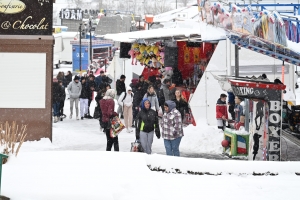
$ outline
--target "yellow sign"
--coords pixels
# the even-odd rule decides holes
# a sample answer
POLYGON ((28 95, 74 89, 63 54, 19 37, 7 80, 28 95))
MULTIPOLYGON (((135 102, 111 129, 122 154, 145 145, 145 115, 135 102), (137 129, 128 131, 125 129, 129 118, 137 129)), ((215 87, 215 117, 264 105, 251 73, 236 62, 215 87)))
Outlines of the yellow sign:
POLYGON ((0 13, 9 14, 14 14, 22 12, 24 9, 25 11, 26 6, 22 1, 18 0, 0 0, 0 13))

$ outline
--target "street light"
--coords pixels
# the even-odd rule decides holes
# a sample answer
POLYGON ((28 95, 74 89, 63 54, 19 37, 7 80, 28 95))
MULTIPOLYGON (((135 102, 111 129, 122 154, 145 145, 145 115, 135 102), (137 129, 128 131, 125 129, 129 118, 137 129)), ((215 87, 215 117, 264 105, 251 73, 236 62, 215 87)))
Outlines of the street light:
POLYGON ((80 47, 79 52, 79 64, 80 74, 82 70, 82 66, 81 53, 81 46, 82 32, 82 23, 80 23, 79 28, 79 49, 80 47))
POLYGON ((93 60, 92 53, 92 37, 91 33, 92 29, 92 22, 90 17, 89 22, 89 27, 90 41, 90 64, 92 64, 92 58, 93 60))

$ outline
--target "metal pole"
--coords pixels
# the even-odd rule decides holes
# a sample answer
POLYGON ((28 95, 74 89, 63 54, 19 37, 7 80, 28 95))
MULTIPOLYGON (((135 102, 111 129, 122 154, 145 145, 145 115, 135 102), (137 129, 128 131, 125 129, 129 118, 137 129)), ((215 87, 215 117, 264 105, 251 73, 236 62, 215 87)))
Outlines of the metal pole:
POLYGON ((235 77, 239 77, 239 49, 238 45, 235 45, 235 77))
POLYGON ((79 37, 80 35, 79 40, 79 48, 80 46, 79 53, 79 63, 80 75, 82 70, 81 64, 82 66, 81 52, 81 42, 82 36, 81 38, 82 30, 82 25, 80 22, 80 25, 79 30, 80 34, 79 37))
POLYGON ((91 33, 92 29, 92 23, 91 18, 89 22, 89 26, 90 40, 90 64, 92 64, 92 58, 93 60, 92 53, 92 37, 91 33))
POLYGON ((176 1, 176 10, 177 8, 177 0, 176 1))

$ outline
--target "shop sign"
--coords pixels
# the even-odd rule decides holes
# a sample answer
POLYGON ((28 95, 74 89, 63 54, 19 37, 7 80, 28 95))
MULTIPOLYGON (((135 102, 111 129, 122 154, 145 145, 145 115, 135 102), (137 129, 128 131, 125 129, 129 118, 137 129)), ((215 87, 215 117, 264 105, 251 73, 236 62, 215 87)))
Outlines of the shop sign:
POLYGON ((280 143, 281 121, 281 111, 282 107, 281 104, 282 90, 284 90, 286 86, 285 85, 270 83, 248 82, 241 81, 235 80, 230 80, 232 89, 235 96, 239 96, 250 99, 258 99, 265 100, 268 104, 267 108, 268 108, 267 126, 268 130, 267 132, 268 136, 268 142, 266 145, 266 160, 273 161, 280 161, 280 143))
POLYGON ((53 5, 53 0, 0 0, 0 35, 52 35, 53 5))
POLYGON ((66 8, 68 9, 62 9, 60 13, 60 18, 63 19, 78 20, 82 20, 83 18, 83 11, 80 9, 70 9, 66 8))

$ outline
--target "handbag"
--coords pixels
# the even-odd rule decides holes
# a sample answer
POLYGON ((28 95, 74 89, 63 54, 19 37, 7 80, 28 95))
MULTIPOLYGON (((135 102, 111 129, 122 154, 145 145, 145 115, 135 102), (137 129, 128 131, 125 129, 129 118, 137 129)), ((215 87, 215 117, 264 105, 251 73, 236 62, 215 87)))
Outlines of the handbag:
POLYGON ((183 125, 185 125, 186 126, 190 124, 193 124, 193 126, 196 126, 196 123, 194 117, 193 117, 191 109, 189 109, 189 113, 185 113, 185 115, 183 119, 183 123, 182 121, 183 125))
POLYGON ((141 144, 139 140, 134 140, 136 141, 131 143, 131 148, 130 152, 144 152, 141 144))
POLYGON ((111 129, 110 127, 110 137, 114 138, 115 137, 122 131, 125 127, 122 123, 119 117, 117 116, 113 117, 110 121, 111 127, 110 125, 111 129))

